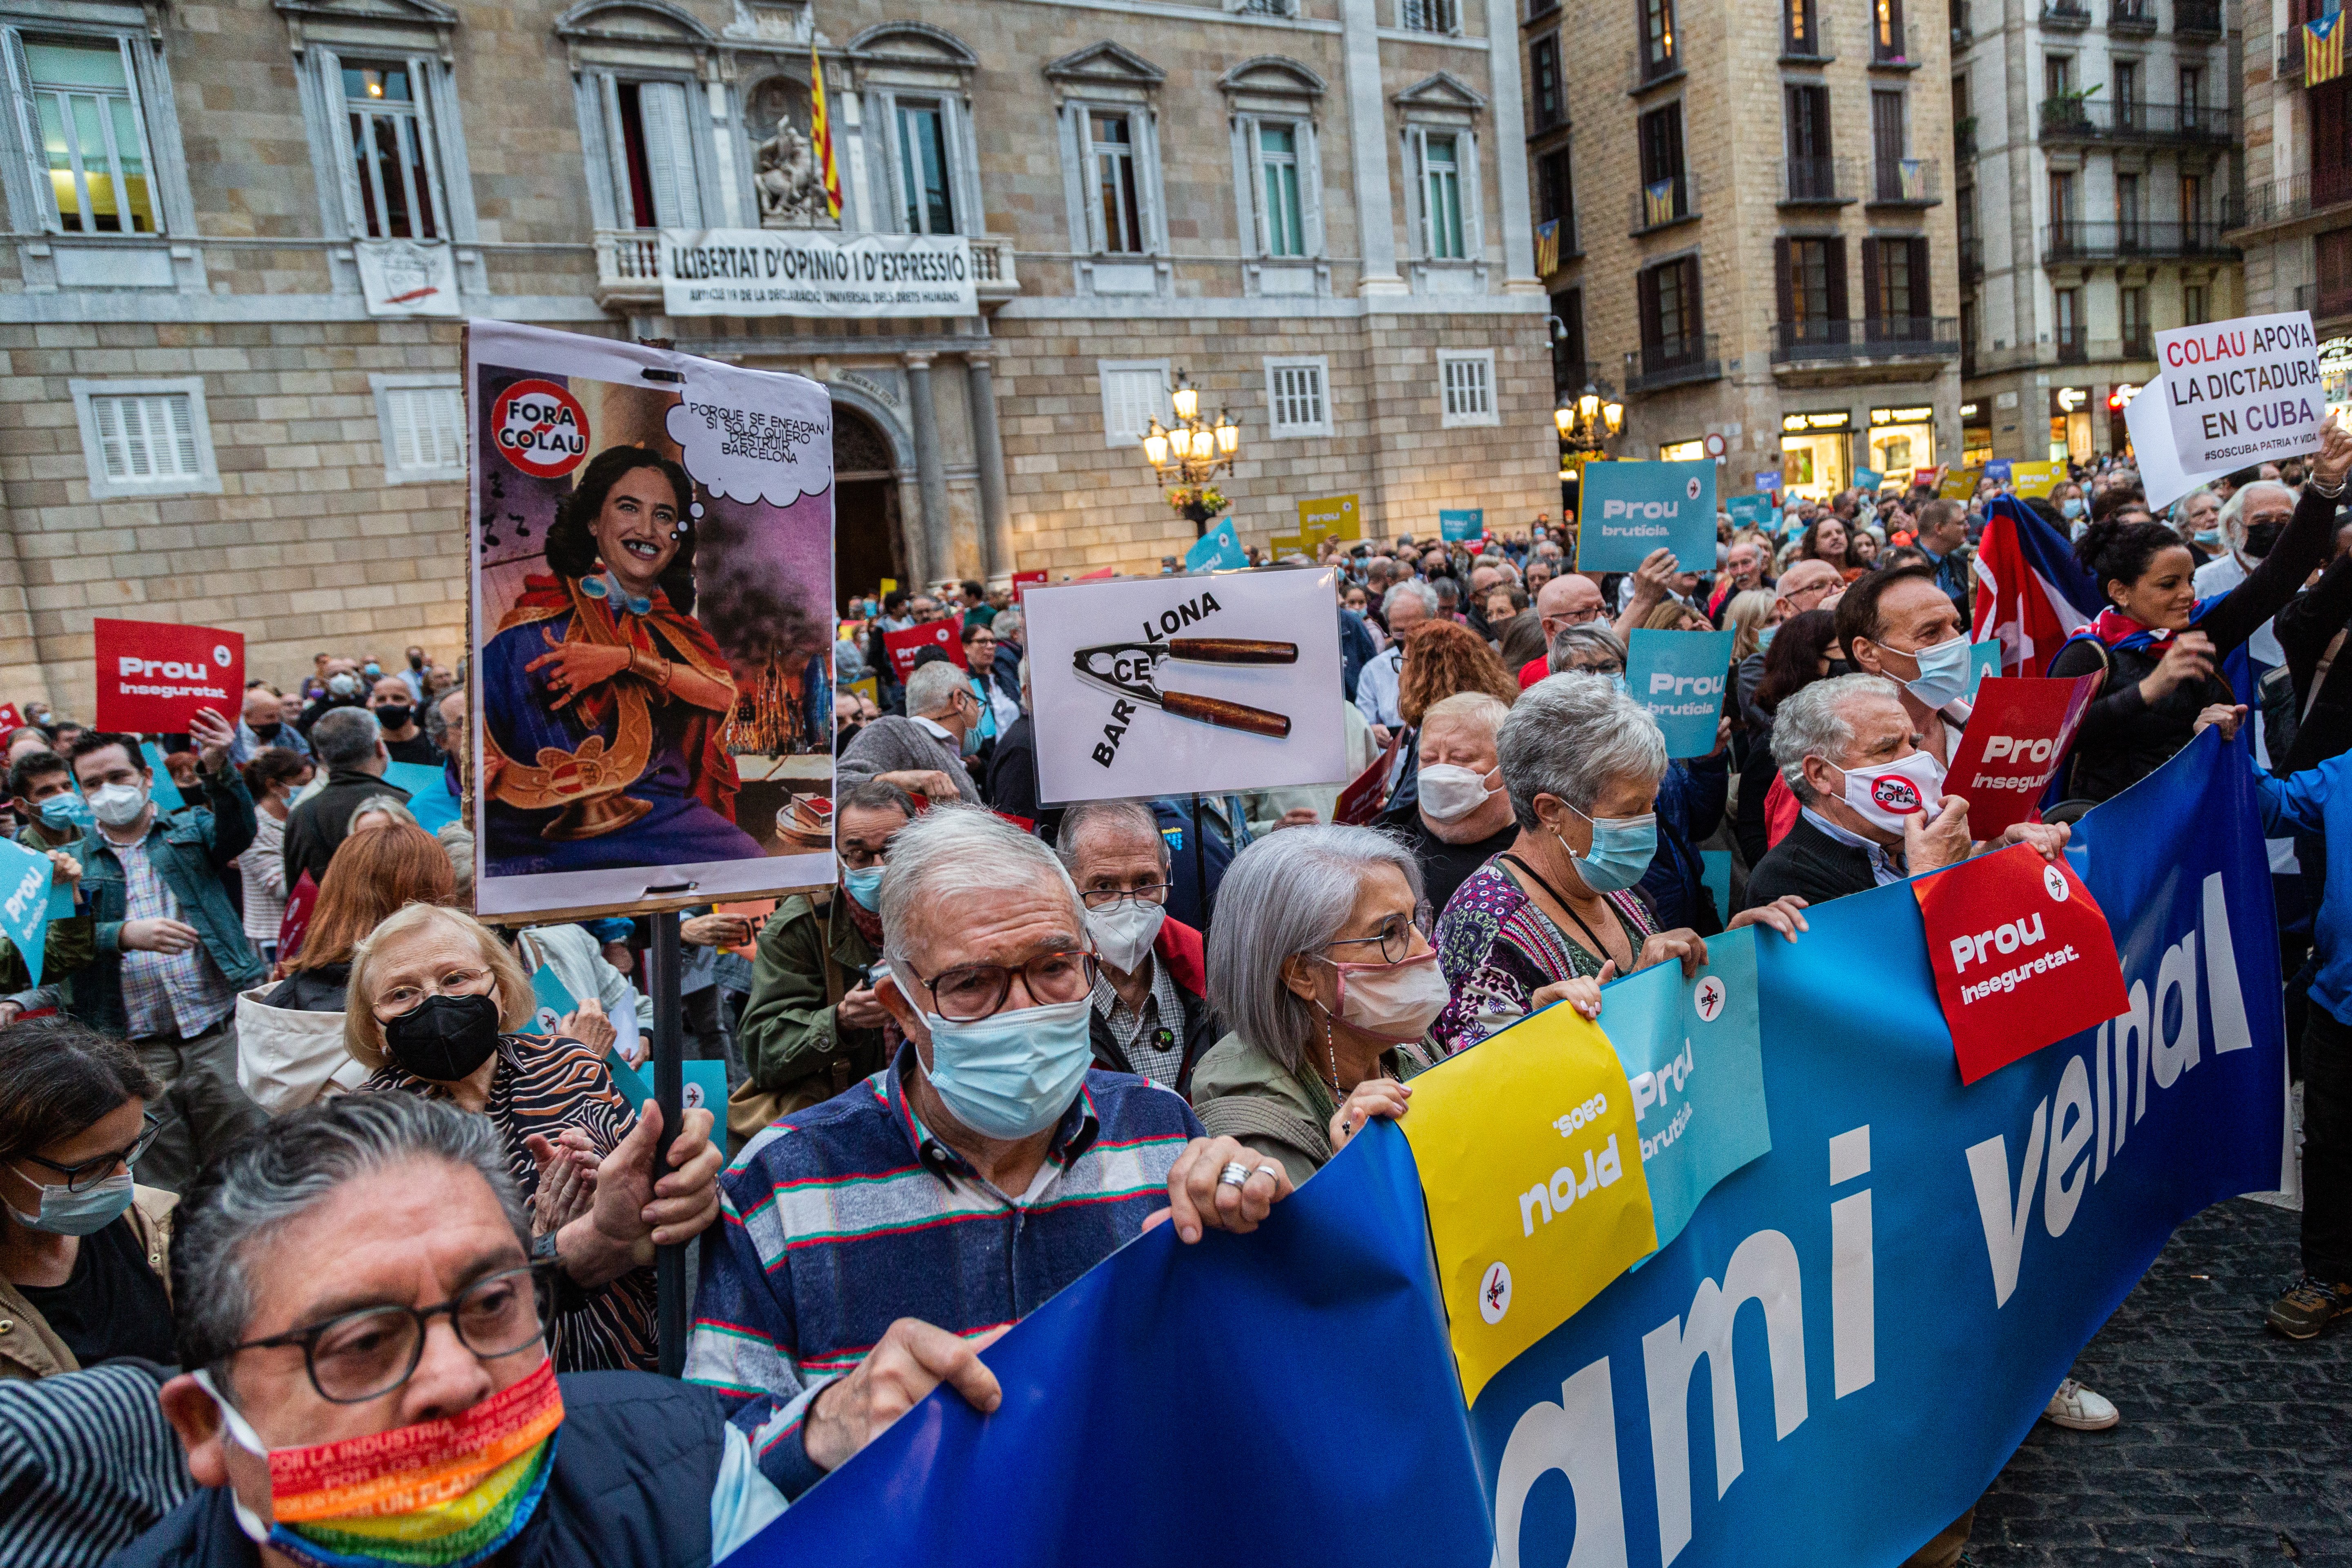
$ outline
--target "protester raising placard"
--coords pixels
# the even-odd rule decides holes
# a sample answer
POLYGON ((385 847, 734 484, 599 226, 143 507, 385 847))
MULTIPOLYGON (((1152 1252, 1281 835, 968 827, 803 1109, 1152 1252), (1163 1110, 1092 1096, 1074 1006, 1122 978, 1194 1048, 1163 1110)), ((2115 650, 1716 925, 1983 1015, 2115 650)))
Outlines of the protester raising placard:
POLYGON ((1589 464, 1584 468, 1577 567, 1585 572, 1633 571, 1653 552, 1662 547, 1673 550, 1680 571, 1706 571, 1713 568, 1717 515, 1715 464, 1710 459, 1671 462, 1629 461, 1589 464))

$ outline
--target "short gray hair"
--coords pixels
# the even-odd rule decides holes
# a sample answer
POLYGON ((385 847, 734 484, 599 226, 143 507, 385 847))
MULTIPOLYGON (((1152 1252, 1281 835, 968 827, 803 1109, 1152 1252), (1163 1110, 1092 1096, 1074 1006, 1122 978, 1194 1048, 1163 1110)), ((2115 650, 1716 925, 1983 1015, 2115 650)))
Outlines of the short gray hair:
POLYGON ((421 827, 421 824, 410 807, 397 796, 387 792, 367 796, 352 813, 349 821, 355 822, 362 816, 371 812, 380 812, 387 815, 396 823, 421 827))
POLYGON ((180 1364, 188 1369, 221 1367, 247 1334, 257 1299, 248 1270, 254 1249, 349 1182, 418 1160, 436 1160, 475 1172, 488 1184, 524 1253, 530 1248, 530 1229, 521 1197, 508 1170, 500 1134, 489 1119, 404 1090, 333 1095, 265 1123, 206 1165, 175 1209, 170 1259, 180 1364))
POLYGON ((1382 613, 1384 617, 1392 612, 1401 596, 1409 596, 1418 601, 1428 615, 1433 617, 1441 612, 1438 593, 1428 582, 1418 578, 1408 577, 1391 585, 1382 596, 1382 613))
POLYGON ((1009 634, 1018 634, 1025 629, 1025 613, 1018 608, 1010 608, 998 614, 991 622, 992 629, 996 630, 1000 637, 1009 634))
POLYGON ((1556 674, 1573 669, 1570 660, 1579 655, 1604 654, 1622 668, 1629 663, 1626 644, 1608 623, 1596 621, 1563 626, 1553 637, 1547 654, 1548 671, 1556 674))
POLYGON ((879 897, 886 957, 896 972, 908 958, 908 929, 918 910, 956 907, 962 900, 996 894, 1024 873, 1058 887, 1070 900, 1074 931, 1083 931, 1083 910, 1074 884, 1061 862, 1044 843, 984 808, 958 803, 933 805, 893 835, 879 897))
POLYGON ((1802 777, 1802 763, 1809 754, 1832 762, 1845 755, 1854 738, 1853 727, 1843 712, 1850 699, 1877 697, 1900 703, 1900 688, 1882 676, 1856 673, 1811 682, 1781 700, 1772 718, 1772 757, 1785 782, 1801 803, 1811 805, 1819 795, 1802 777))
POLYGON ((1090 829, 1116 830, 1122 828, 1150 837, 1155 844, 1163 870, 1171 864, 1168 846, 1154 813, 1148 805, 1139 800, 1109 799, 1077 803, 1066 810, 1055 837, 1055 854, 1074 879, 1077 875, 1078 847, 1081 840, 1090 829))
POLYGON ((1226 1027, 1291 1071, 1297 1072, 1318 1033, 1312 1008, 1283 982, 1282 966, 1292 955, 1321 950, 1345 927, 1365 869, 1391 865, 1402 873, 1417 903, 1423 894, 1419 863, 1394 837, 1371 828, 1344 825, 1289 828, 1257 839, 1233 859, 1219 886, 1215 914, 1206 941, 1208 990, 1226 1027))
POLYGON ((382 726, 372 710, 359 707, 332 708, 314 721, 307 738, 317 761, 330 768, 354 765, 372 756, 382 735, 382 726))
POLYGON ((968 689, 969 674, 966 670, 951 662, 943 660, 926 665, 913 671, 907 679, 905 689, 905 710, 909 717, 928 716, 945 710, 957 691, 968 689))
POLYGON ((1664 736, 1648 711, 1605 676, 1570 673, 1549 676, 1522 693, 1498 734, 1498 760, 1516 820, 1522 828, 1534 829, 1541 824, 1533 804, 1538 794, 1549 795, 1585 813, 1612 780, 1639 776, 1655 786, 1668 762, 1664 736))
POLYGON ((441 826, 435 835, 448 856, 454 873, 454 896, 468 904, 472 901, 476 866, 476 840, 473 833, 460 822, 453 821, 441 826))
POLYGON ((2278 480, 2258 479, 2238 489, 2222 506, 2218 522, 2225 540, 2233 550, 2242 550, 2246 542, 2244 514, 2255 491, 2266 489, 2275 491, 2285 497, 2292 506, 2298 499, 2294 489, 2278 480))

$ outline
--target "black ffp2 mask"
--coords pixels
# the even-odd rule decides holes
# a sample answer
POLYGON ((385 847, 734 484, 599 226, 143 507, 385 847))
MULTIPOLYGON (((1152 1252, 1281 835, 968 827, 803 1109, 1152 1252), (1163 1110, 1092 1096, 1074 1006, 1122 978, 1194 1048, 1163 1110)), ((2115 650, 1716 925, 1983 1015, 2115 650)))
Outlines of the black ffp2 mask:
POLYGON ((407 1013, 390 1020, 383 1027, 387 1049, 393 1060, 404 1070, 424 1079, 446 1083, 465 1079, 491 1057, 499 1043, 499 1007, 492 995, 478 994, 429 996, 407 1013))

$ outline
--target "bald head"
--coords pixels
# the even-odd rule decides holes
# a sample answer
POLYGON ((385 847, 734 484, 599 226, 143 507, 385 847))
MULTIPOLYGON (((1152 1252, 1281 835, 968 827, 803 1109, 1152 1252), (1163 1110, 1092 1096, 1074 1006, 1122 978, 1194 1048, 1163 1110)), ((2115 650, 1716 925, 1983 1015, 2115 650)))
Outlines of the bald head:
POLYGON ((1566 574, 1546 582, 1535 600, 1543 632, 1548 639, 1567 626, 1586 624, 1602 616, 1603 604, 1599 587, 1587 577, 1577 574, 1566 574))
POLYGON ((1775 611, 1783 619, 1820 606, 1823 596, 1842 584, 1843 576, 1827 562, 1808 558, 1795 563, 1780 574, 1775 587, 1775 611))

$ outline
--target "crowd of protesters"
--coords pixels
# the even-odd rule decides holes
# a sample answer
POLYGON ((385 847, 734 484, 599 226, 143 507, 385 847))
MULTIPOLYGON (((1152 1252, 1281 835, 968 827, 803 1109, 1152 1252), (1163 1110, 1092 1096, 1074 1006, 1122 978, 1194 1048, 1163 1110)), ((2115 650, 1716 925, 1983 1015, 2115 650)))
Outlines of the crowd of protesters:
MULTIPOLYGON (((2352 851, 2351 705, 2333 664, 2352 616, 2342 510, 2352 437, 2332 424, 2311 462, 2237 476, 2155 517, 2128 467, 2109 463, 2029 504, 2071 540, 2107 607, 2052 666, 2102 679, 2069 767, 2070 806, 1981 841, 1942 776, 1964 725, 1971 546, 1999 486, 1791 503, 1768 530, 1723 527, 1713 571, 1683 573, 1664 551, 1622 575, 1575 573, 1573 521, 1494 540, 1325 545, 1338 570, 1349 775, 1313 788, 1047 807, 1039 802, 1023 612, 977 582, 852 602, 838 648, 837 882, 754 917, 699 910, 683 922, 693 1051, 728 1063, 726 1110, 687 1110, 673 1137, 615 1082, 652 1029, 628 921, 496 929, 471 916, 474 844, 460 820, 426 832, 387 766, 436 764, 465 790, 465 699, 452 671, 327 656, 293 689, 255 684, 236 717, 206 712, 184 737, 109 734, 37 708, 7 742, 10 828, 72 889, 74 914, 50 923, 41 978, 0 1003, 0 1560, 86 1563, 707 1562, 727 1554, 940 1384, 984 1413, 1001 1397, 981 1350, 1144 1227, 1250 1232, 1375 1117, 1409 1117, 1413 1077, 1553 1002, 1601 1017, 1608 980, 1662 963, 1694 973, 1727 929, 1802 942, 1808 908, 2015 843, 2057 857, 2073 815, 2145 775, 2205 728, 2249 721, 2219 662, 2250 640, 2275 638, 2263 812, 2304 847, 2298 1027, 2305 1131, 2304 1270, 2266 1317, 2294 1340, 2352 1310, 2352 948, 2344 947, 2352 851), (1675 760, 1624 679, 1633 631, 1734 629, 1733 687, 1711 755, 1675 760), (656 1376, 655 1249, 693 1240, 698 1259, 684 1383, 656 1376), (881 636, 952 616, 962 662, 933 650, 895 679, 881 636), (1342 786, 1381 767, 1375 820, 1334 822, 1342 786), (1909 779, 1928 808, 1889 812, 1864 776, 1909 779), (542 970, 579 1001, 560 1019, 537 1005, 542 970), (1705 873, 1707 850, 1729 857, 1727 897, 1705 873)), ((2079 1428, 2122 1420, 2114 1405, 2068 1378, 2045 1414, 2079 1428)), ((1913 1560, 1956 1562, 1966 1515, 1913 1560)))

